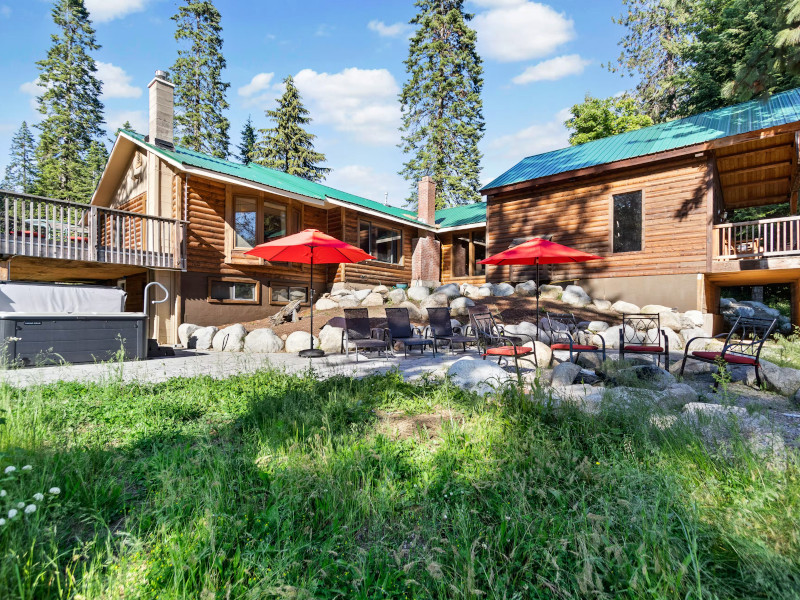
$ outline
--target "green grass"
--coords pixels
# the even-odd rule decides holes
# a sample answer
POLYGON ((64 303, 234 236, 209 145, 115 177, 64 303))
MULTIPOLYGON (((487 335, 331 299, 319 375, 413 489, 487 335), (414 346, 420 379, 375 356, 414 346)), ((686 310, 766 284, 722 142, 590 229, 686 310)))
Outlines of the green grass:
POLYGON ((9 410, 0 431, 1 466, 32 464, 34 470, 10 474, 0 486, 11 491, 1 502, 58 486, 62 493, 43 502, 33 515, 15 518, 0 529, 0 598, 151 598, 170 599, 253 598, 800 598, 800 483, 794 454, 786 471, 771 471, 743 449, 718 457, 688 431, 660 432, 647 427, 647 417, 610 413, 594 418, 526 398, 510 390, 489 402, 437 381, 412 386, 395 373, 358 380, 340 377, 319 382, 312 374, 294 376, 265 371, 220 381, 209 378, 180 379, 161 384, 64 384, 23 389, 0 388, 0 407, 9 410), (399 439, 383 434, 377 411, 425 413, 448 407, 462 417, 446 422, 440 434, 399 439))

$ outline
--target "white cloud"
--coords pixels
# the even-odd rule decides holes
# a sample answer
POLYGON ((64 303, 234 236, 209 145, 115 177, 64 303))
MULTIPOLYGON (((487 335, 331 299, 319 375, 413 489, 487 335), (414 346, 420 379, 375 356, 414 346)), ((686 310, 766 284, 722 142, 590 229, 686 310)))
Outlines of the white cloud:
POLYGON ((335 29, 335 26, 329 24, 323 23, 318 26, 316 30, 314 35, 320 37, 328 37, 332 34, 335 29))
POLYGON ((513 83, 518 84, 525 84, 538 81, 554 81, 572 75, 580 75, 592 61, 584 59, 577 54, 571 55, 565 55, 546 60, 527 68, 519 75, 513 78, 513 83))
POLYGON ((473 24, 478 34, 479 51, 483 57, 505 62, 527 60, 544 56, 575 37, 574 22, 563 13, 559 13, 548 5, 522 0, 473 0, 477 5, 489 9, 476 15, 473 24))
POLYGON ((570 115, 569 109, 561 109, 551 121, 543 123, 535 123, 514 133, 496 138, 489 142, 487 155, 491 155, 504 161, 511 160, 519 160, 525 157, 569 146, 569 132, 563 123, 570 115))
POLYGON ((85 5, 91 16, 92 22, 106 22, 129 15, 130 14, 144 10, 149 0, 85 0, 85 5))
POLYGON ((318 73, 310 69, 303 69, 293 78, 302 95, 309 103, 312 118, 318 123, 331 125, 334 129, 351 134, 357 141, 373 145, 395 145, 399 140, 400 108, 396 98, 400 88, 391 73, 385 69, 370 69, 348 68, 338 73, 318 73))
POLYGON ((98 61, 96 64, 97 68, 96 76, 103 82, 103 94, 104 98, 139 98, 142 94, 142 89, 138 87, 131 85, 132 77, 125 72, 123 68, 117 66, 112 64, 98 61))
POLYGON ((106 118, 107 131, 112 135, 127 121, 131 124, 132 128, 139 133, 147 134, 149 127, 147 114, 141 110, 121 110, 107 113, 106 118))
POLYGON ((244 99, 243 104, 244 107, 256 107, 263 108, 274 100, 283 91, 282 84, 271 84, 275 73, 258 73, 253 77, 249 83, 238 88, 237 93, 244 99))
POLYGON ((29 105, 32 110, 37 110, 38 106, 37 97, 44 93, 44 87, 40 83, 38 76, 35 80, 22 83, 19 87, 19 91, 29 96, 29 105))
POLYGON ((257 93, 262 91, 268 89, 274 76, 274 73, 259 73, 253 77, 249 83, 239 88, 238 89, 238 95, 248 98, 251 97, 257 93))
POLYGON ((340 167, 334 167, 326 179, 325 184, 338 189, 370 199, 383 204, 386 198, 385 194, 388 192, 388 203, 393 206, 403 207, 409 192, 409 187, 406 181, 395 173, 389 173, 379 172, 369 166, 353 164, 340 167))
POLYGON ((402 22, 398 22, 390 25, 385 24, 383 21, 373 20, 368 23, 368 29, 377 33, 382 37, 400 37, 408 33, 411 29, 410 25, 402 22))

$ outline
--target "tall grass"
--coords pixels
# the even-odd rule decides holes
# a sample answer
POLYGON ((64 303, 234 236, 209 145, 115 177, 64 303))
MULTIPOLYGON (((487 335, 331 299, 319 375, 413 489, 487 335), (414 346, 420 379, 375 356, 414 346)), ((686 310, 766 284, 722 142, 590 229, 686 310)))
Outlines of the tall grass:
POLYGON ((172 380, 161 384, 61 384, 24 389, 0 388, 0 408, 8 409, 6 426, 0 425, 1 466, 32 464, 30 489, 61 487, 61 494, 44 503, 33 518, 18 518, 0 528, 0 598, 713 598, 800 598, 800 490, 795 456, 785 471, 771 471, 744 449, 718 457, 687 430, 653 431, 645 415, 604 414, 596 418, 551 406, 539 391, 532 400, 510 388, 488 402, 441 382, 405 383, 399 374, 319 381, 312 373, 294 376, 265 371, 220 381, 202 377, 172 380), (380 425, 380 412, 452 414, 438 432, 420 430, 416 436, 398 439, 380 425))

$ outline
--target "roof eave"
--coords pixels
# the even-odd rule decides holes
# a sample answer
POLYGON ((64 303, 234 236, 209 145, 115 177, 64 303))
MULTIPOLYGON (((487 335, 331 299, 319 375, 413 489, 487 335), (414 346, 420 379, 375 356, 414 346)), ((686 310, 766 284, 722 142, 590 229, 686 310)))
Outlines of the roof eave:
POLYGON ((375 210, 364 207, 357 204, 334 198, 327 196, 326 199, 331 204, 358 211, 387 220, 403 224, 408 226, 412 226, 429 231, 435 232, 437 229, 425 223, 405 219, 375 210))
POLYGON ((488 226, 486 220, 479 222, 466 224, 446 227, 442 227, 437 230, 437 233, 443 233, 464 230, 479 228, 488 226))

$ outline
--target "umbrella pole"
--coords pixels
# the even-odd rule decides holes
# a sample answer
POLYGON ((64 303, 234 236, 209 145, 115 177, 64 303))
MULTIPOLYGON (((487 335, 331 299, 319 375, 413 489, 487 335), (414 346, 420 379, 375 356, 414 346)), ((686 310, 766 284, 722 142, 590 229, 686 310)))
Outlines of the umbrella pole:
POLYGON ((539 340, 540 324, 539 297, 540 297, 540 281, 539 262, 537 258, 536 267, 536 304, 537 326, 537 341, 539 340))
POLYGON ((299 355, 302 357, 314 358, 321 357, 325 355, 324 351, 320 349, 314 349, 313 344, 313 316, 314 308, 313 271, 313 247, 311 248, 310 273, 309 300, 310 300, 310 328, 309 349, 300 351, 299 355))

